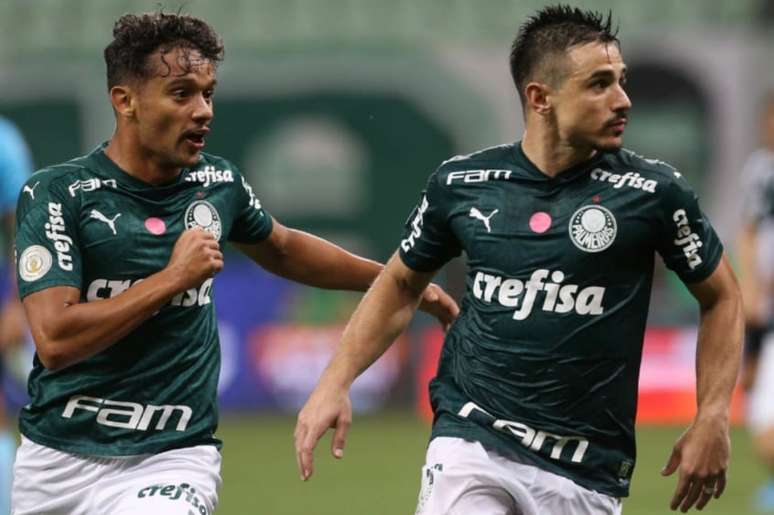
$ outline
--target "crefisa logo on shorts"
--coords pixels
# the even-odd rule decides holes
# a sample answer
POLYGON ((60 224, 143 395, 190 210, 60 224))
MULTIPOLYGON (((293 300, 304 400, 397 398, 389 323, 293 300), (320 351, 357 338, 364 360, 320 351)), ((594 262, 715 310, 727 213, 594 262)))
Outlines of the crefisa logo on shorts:
POLYGON ((199 200, 192 203, 187 209, 184 216, 186 229, 189 229, 198 227, 210 233, 218 240, 221 238, 222 232, 221 218, 215 207, 209 202, 203 200, 199 200))
POLYGON ((588 205, 580 208, 572 215, 569 225, 569 234, 572 241, 577 248, 586 252, 594 253, 603 251, 611 246, 617 234, 617 225, 615 217, 607 208, 597 205, 588 205))

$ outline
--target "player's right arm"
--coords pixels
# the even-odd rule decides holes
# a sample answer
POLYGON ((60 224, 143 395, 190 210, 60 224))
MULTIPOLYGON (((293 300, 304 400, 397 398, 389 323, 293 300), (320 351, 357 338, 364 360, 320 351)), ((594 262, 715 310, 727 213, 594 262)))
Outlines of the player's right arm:
POLYGON ((409 324, 420 302, 423 292, 432 279, 432 273, 417 272, 407 267, 396 254, 388 262, 362 300, 345 328, 340 345, 299 415, 294 436, 298 468, 304 481, 313 474, 313 452, 317 443, 328 428, 335 428, 331 449, 334 456, 341 459, 352 416, 349 389, 355 379, 382 355, 409 324))
POLYGON ((192 229, 184 232, 177 241, 168 264, 164 269, 135 284, 120 295, 113 298, 80 303, 81 290, 71 286, 54 286, 32 293, 24 298, 23 302, 40 361, 48 370, 59 370, 84 360, 108 348, 127 335, 155 313, 178 293, 198 286, 223 268, 223 258, 218 243, 210 233, 199 229, 192 229))
POLYGON ((436 272, 450 259, 460 253, 460 247, 450 227, 451 207, 451 196, 436 173, 431 176, 425 193, 406 223, 405 238, 401 241, 400 250, 389 261, 361 301, 345 329, 340 346, 299 415, 295 433, 296 458, 302 480, 308 479, 313 474, 313 452, 317 443, 328 428, 335 428, 331 451, 336 458, 342 457, 347 433, 352 418, 349 390, 353 381, 380 356, 408 325, 419 303, 422 293, 436 272))

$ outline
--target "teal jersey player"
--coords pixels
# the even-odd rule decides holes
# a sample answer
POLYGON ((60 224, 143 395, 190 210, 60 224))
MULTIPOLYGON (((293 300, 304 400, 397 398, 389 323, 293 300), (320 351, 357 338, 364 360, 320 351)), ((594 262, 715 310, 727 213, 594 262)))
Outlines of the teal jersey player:
POLYGON ((634 424, 639 369, 654 266, 657 254, 685 283, 701 310, 697 353, 697 415, 673 447, 662 474, 679 473, 671 509, 701 508, 724 492, 729 458, 729 405, 740 364, 742 327, 741 298, 736 280, 718 238, 680 173, 662 162, 646 159, 623 149, 623 135, 632 103, 625 91, 627 71, 611 16, 563 5, 541 8, 521 25, 511 47, 510 70, 522 106, 524 133, 519 143, 494 147, 444 162, 430 178, 426 190, 407 222, 399 248, 353 314, 338 350, 300 413, 296 429, 296 457, 304 479, 313 474, 313 449, 326 428, 335 428, 333 454, 341 455, 350 421, 349 385, 406 328, 424 287, 447 261, 464 252, 467 257, 466 288, 460 316, 447 333, 435 379, 429 385, 435 420, 422 471, 416 515, 540 515, 545 514, 620 515, 635 462, 634 424))
MULTIPOLYGON (((29 378, 30 403, 21 414, 22 441, 13 466, 12 515, 192 515, 211 515, 219 505, 221 442, 215 437, 220 356, 212 278, 223 269, 226 242, 267 271, 296 282, 322 288, 365 291, 383 268, 379 263, 351 254, 331 242, 282 225, 263 210, 252 189, 230 162, 203 152, 213 118, 217 68, 225 52, 219 36, 205 21, 188 15, 159 12, 120 16, 113 28, 113 39, 104 50, 108 92, 117 127, 109 141, 86 156, 39 171, 23 187, 17 210, 17 263, 19 290, 36 347, 34 368, 29 378)), ((448 325, 459 312, 456 303, 437 286, 430 285, 422 307, 448 325)))
POLYGON ((435 271, 463 250, 467 257, 466 289, 460 316, 447 334, 437 375, 430 387, 435 419, 432 435, 472 439, 569 478, 585 487, 617 497, 626 496, 635 457, 634 423, 638 374, 656 252, 686 282, 702 281, 717 268, 723 247, 689 187, 676 169, 624 150, 602 153, 553 179, 538 171, 517 144, 500 146, 447 161, 431 177, 417 209, 410 216, 400 250, 401 261, 416 271, 435 271))
MULTIPOLYGON (((82 303, 116 297, 138 282, 166 267, 175 243, 184 230, 199 227, 211 233, 221 245, 228 241, 253 245, 265 239, 272 231, 272 221, 241 174, 228 161, 203 153, 198 165, 182 171, 175 181, 161 188, 148 185, 121 170, 105 154, 103 145, 83 157, 36 172, 27 182, 18 205, 17 224, 18 281, 20 297, 54 286, 71 286, 80 289, 82 303)), ((135 455, 200 444, 219 444, 213 433, 217 424, 216 396, 220 359, 212 277, 199 286, 177 294, 148 321, 104 351, 62 371, 48 371, 37 357, 29 380, 30 404, 21 411, 21 433, 31 440, 63 451, 94 455, 135 455)))

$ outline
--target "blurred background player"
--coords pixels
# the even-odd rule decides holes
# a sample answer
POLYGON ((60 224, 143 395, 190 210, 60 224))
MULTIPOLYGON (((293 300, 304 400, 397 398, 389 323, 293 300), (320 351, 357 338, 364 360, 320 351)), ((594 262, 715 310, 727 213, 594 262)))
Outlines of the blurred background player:
POLYGON ((772 475, 771 479, 757 492, 754 502, 759 511, 774 512, 774 333, 771 326, 774 321, 774 91, 766 96, 762 111, 760 133, 762 137, 761 147, 750 156, 742 172, 744 191, 744 218, 738 241, 738 251, 741 287, 745 298, 745 313, 748 327, 742 383, 749 391, 748 422, 757 454, 772 475))
MULTIPOLYGON (((19 130, 7 119, 0 117, 0 219, 1 230, 0 239, 2 254, 0 258, 0 264, 4 262, 5 266, 1 267, 3 276, 0 280, 0 344, 0 353, 22 342, 25 337, 26 327, 23 308, 16 294, 15 277, 13 263, 13 229, 15 222, 14 214, 17 199, 24 183, 32 172, 32 161, 26 144, 19 130)), ((15 448, 15 438, 11 429, 0 380, 0 513, 8 513, 10 509, 10 495, 11 473, 15 448)), ((0 361, 0 376, 5 372, 0 361)))

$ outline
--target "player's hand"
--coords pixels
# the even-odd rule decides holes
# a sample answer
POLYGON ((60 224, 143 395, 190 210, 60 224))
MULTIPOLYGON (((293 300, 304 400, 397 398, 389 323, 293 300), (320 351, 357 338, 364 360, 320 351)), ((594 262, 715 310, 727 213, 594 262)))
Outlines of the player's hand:
POLYGON ((438 285, 431 282, 424 291, 420 302, 419 309, 435 317, 443 327, 444 330, 447 330, 459 314, 459 308, 456 302, 438 285))
POLYGON ((709 417, 700 419, 698 418, 678 440, 673 449, 666 466, 661 473, 667 477, 679 469, 679 476, 676 489, 670 504, 672 510, 679 509, 684 513, 694 506, 701 511, 711 499, 721 497, 726 485, 726 473, 730 459, 730 441, 727 417, 709 417))
POLYGON ((183 232, 175 244, 172 255, 166 268, 172 273, 180 291, 197 287, 220 271, 223 267, 223 255, 220 249, 218 242, 212 234, 199 228, 193 228, 183 232))
POLYGON ((302 480, 307 481, 314 472, 313 459, 314 450, 318 442, 325 432, 331 427, 335 430, 331 445, 331 451, 334 457, 338 459, 343 458, 347 435, 352 419, 352 408, 347 389, 325 389, 318 385, 298 415, 297 423, 294 434, 296 457, 297 463, 302 480))

